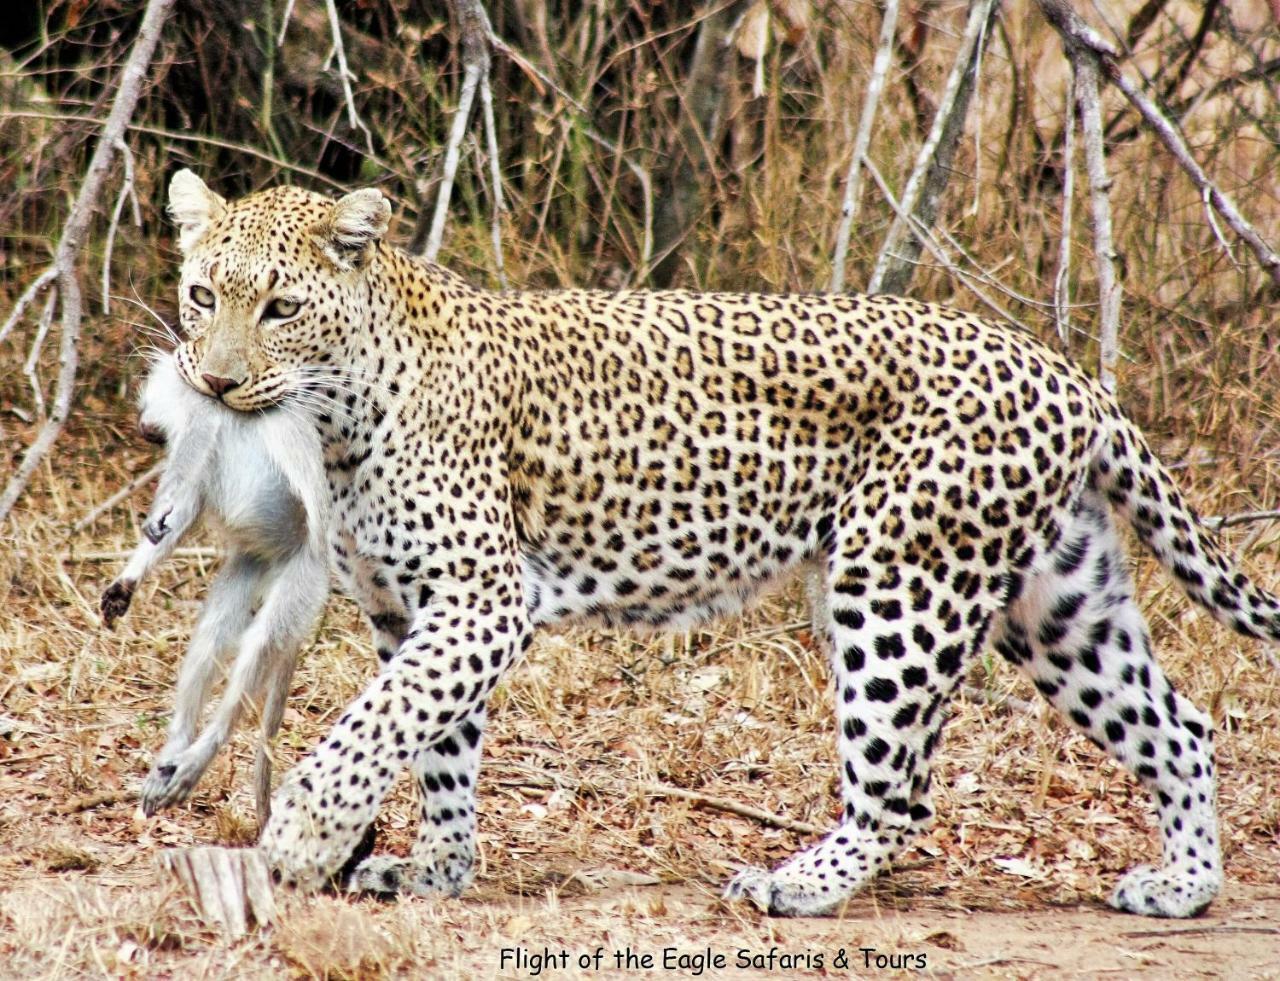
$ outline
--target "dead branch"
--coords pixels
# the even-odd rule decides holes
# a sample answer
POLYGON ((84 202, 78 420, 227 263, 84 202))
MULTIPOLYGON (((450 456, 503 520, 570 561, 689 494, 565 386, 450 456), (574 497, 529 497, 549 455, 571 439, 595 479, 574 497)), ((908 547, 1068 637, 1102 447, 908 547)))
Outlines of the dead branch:
POLYGON ((686 800, 696 805, 730 813, 767 825, 808 835, 820 835, 823 829, 809 823, 793 819, 729 799, 717 797, 686 789, 653 782, 643 782, 636 788, 647 795, 686 800))
POLYGON ((1109 191, 1111 184, 1106 168, 1097 67, 1092 59, 1069 48, 1072 63, 1075 100, 1081 125, 1085 162, 1089 183, 1099 297, 1099 381, 1109 392, 1116 389, 1115 369, 1117 360, 1120 289, 1116 276, 1109 191))
POLYGON ((900 200, 902 213, 896 216, 878 255, 867 292, 903 293, 908 286, 923 245, 912 229, 915 224, 932 228, 941 196, 950 178, 952 158, 965 122, 987 28, 999 0, 980 0, 971 6, 961 42, 928 136, 918 151, 914 167, 900 200))
POLYGON ((1064 353, 1070 353, 1070 326, 1069 313, 1070 291, 1071 235, 1074 204, 1075 105, 1075 94, 1072 86, 1067 92, 1064 133, 1061 227, 1057 269, 1055 275, 1053 289, 1054 319, 1056 328, 1064 353))
MULTIPOLYGON (((355 77, 348 67, 338 14, 334 0, 326 0, 326 7, 332 36, 333 52, 337 62, 339 79, 341 83, 349 124, 352 129, 358 130, 364 134, 369 155, 375 156, 371 132, 358 115, 355 105, 351 82, 355 77)), ((280 33, 283 36, 287 20, 287 15, 280 33)))
POLYGON ((898 15, 898 0, 886 0, 882 17, 880 38, 867 83, 852 155, 845 181, 845 192, 841 210, 841 218, 837 231, 829 290, 835 293, 844 289, 845 268, 851 230, 857 218, 861 200, 862 168, 861 163, 868 149, 880 95, 883 88, 893 47, 898 15))
POLYGON ((165 22, 175 0, 148 0, 140 29, 122 73, 118 89, 81 186, 62 231, 52 264, 56 272, 61 310, 59 366, 53 411, 23 456, 16 472, 8 481, 0 498, 0 521, 7 517, 37 468, 61 433, 71 409, 79 357, 79 340, 82 317, 82 297, 77 262, 103 186, 141 94, 147 72, 165 22))
POLYGON ((1232 200, 1211 181, 1192 155, 1176 125, 1120 70, 1115 49, 1074 12, 1065 0, 1036 0, 1041 12, 1061 36, 1068 52, 1078 51, 1094 62, 1102 77, 1118 88, 1134 106, 1199 190, 1250 249, 1273 281, 1280 285, 1280 257, 1240 213, 1232 200))
POLYGON ((501 234, 501 215, 505 209, 493 101, 488 71, 481 76, 480 88, 482 115, 489 159, 492 190, 492 212, 491 233, 496 275, 500 286, 504 289, 508 286, 505 274, 501 234))
POLYGON ((486 86, 490 68, 489 36, 491 32, 487 16, 478 0, 450 0, 450 6, 460 26, 464 78, 458 104, 452 122, 442 169, 442 178, 430 229, 423 253, 427 259, 435 261, 441 247, 450 198, 459 160, 462 141, 465 135, 476 93, 484 77, 486 86))
POLYGON ((138 489, 158 477, 165 467, 163 461, 154 465, 144 473, 136 477, 101 503, 92 509, 74 523, 72 527, 72 533, 77 533, 82 530, 104 513, 133 494, 138 489))
POLYGON ((677 148, 663 177, 654 222, 656 258, 651 273, 655 286, 664 287, 670 284, 677 270, 680 247, 692 229, 702 207, 704 181, 715 169, 715 151, 723 116, 722 110, 735 50, 732 41, 737 24, 748 5, 744 0, 736 0, 711 12, 701 21, 681 101, 681 109, 677 148))

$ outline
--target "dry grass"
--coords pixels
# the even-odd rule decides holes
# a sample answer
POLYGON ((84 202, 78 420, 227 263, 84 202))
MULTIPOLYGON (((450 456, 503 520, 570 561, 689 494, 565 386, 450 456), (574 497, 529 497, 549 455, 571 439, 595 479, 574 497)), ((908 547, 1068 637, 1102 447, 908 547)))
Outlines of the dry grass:
MULTIPOLYGON (((1107 934, 1150 925, 1096 912, 1117 874, 1159 851, 1146 798, 1134 782, 1051 715, 1016 674, 986 658, 974 666, 950 723, 937 774, 939 823, 893 873, 851 904, 844 921, 774 923, 717 902, 718 887, 737 864, 777 862, 803 844, 803 835, 644 790, 658 783, 748 804, 820 827, 833 820, 837 793, 828 681, 796 589, 772 598, 743 620, 672 639, 572 632, 542 637, 496 695, 480 790, 482 863, 476 886, 462 901, 365 902, 285 895, 279 928, 228 948, 152 872, 159 848, 251 841, 250 741, 242 736, 217 760, 189 805, 144 822, 129 799, 159 746, 175 668, 211 570, 206 559, 173 561, 112 634, 99 627, 96 598, 136 539, 136 499, 71 535, 75 521, 153 461, 133 432, 128 396, 138 375, 136 314, 126 307, 88 324, 77 410, 60 446, 4 530, 0 579, 0 883, 0 976, 530 976, 501 963, 501 947, 680 949, 825 951, 866 943, 884 950, 927 951, 933 969, 1018 975, 1061 969, 1265 971, 1273 936, 1217 932, 1280 916, 1280 679, 1256 647, 1211 624, 1144 558, 1136 560, 1141 592, 1167 671, 1216 721, 1228 888, 1204 934, 1169 945, 1135 936, 1116 947, 1107 934)), ((1149 140, 1134 140, 1113 150, 1118 237, 1127 270, 1121 394, 1205 514, 1275 507, 1280 498, 1280 308, 1256 268, 1231 263, 1205 222, 1198 198, 1149 140)), ((813 49, 773 51, 763 100, 733 92, 727 149, 680 277, 694 287, 810 288, 826 280, 846 150, 876 18, 830 5, 813 49)), ((1034 135, 1049 141, 1061 123, 1061 79, 1055 43, 1023 3, 1008 4, 1008 47, 995 44, 983 70, 982 139, 965 143, 944 222, 1008 287, 1046 298, 1059 227, 1055 191, 1000 178, 1035 171, 1034 135)), ((637 200, 625 170, 534 97, 507 105, 508 272, 514 283, 618 283, 635 257, 637 200)), ((1277 149, 1255 119, 1271 103, 1254 89, 1197 109, 1186 123, 1212 173, 1265 231, 1280 227, 1277 149)), ((315 743, 376 666, 352 605, 336 597, 299 671, 278 751, 282 768, 315 743)), ((39 177, 4 199, 0 292, 9 297, 24 283, 50 230, 66 127, 7 121, 3 133, 27 153, 3 158, 0 177, 31 171, 39 177)), ((638 39, 613 68, 618 116, 608 128, 632 148, 668 148, 677 106, 665 88, 692 27, 638 39)), ((152 140, 136 148, 149 231, 124 231, 116 249, 116 287, 154 302, 171 288, 172 255, 156 255, 157 193, 167 158, 190 145, 152 140)), ((380 83, 399 94, 430 88, 422 116, 371 119, 409 149, 390 163, 407 234, 415 205, 409 172, 427 167, 442 132, 439 84, 415 78, 407 40, 389 56, 380 83)), ((0 436, 9 457, 31 437, 30 395, 21 371, 29 333, 0 346, 0 436)), ((482 281, 489 272, 483 195, 464 199, 446 245, 450 264, 482 281)), ((1227 545, 1264 585, 1280 590, 1280 523, 1233 528, 1227 545)), ((907 99, 889 99, 874 157, 898 183, 916 137, 907 99)), ((553 55, 588 75, 612 57, 584 8, 553 55)), ((382 848, 407 849, 415 814, 407 783, 399 784, 380 816, 382 848)), ((851 281, 864 277, 889 213, 872 195, 851 263, 851 281)), ((1142 48, 1149 63, 1186 32, 1191 5, 1173 3, 1142 48)), ((927 266, 916 280, 917 294, 976 309, 977 300, 927 266)), ((1216 37, 1213 57, 1187 90, 1235 71, 1240 50, 1216 37)), ((940 30, 918 72, 925 83, 939 79, 950 53, 940 30)), ((1050 336, 1044 310, 1010 302, 1033 329, 1050 336)), ((1092 301, 1088 266, 1078 273, 1076 301, 1092 301)), ((1092 364, 1092 342, 1078 334, 1071 353, 1092 364)), ((964 5, 942 3, 936 21, 945 28, 964 5)), ((1274 37, 1252 40, 1259 57, 1274 57, 1274 37)), ((1087 255, 1087 226, 1076 221, 1076 255, 1087 255)), ((1121 23, 1136 3, 1106 5, 1121 23)), ((1073 319, 1085 331, 1093 314, 1083 305, 1073 319)))

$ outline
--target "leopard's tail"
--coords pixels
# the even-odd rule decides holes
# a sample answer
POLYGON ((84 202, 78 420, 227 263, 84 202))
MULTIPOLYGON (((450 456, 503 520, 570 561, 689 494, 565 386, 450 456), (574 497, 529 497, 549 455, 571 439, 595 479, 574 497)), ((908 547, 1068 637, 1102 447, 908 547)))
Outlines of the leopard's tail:
POLYGON ((1280 643, 1280 598, 1256 586, 1227 556, 1190 507, 1167 468, 1157 459, 1143 435, 1133 423, 1117 413, 1112 419, 1111 434, 1093 461, 1094 483, 1193 600, 1207 610, 1216 620, 1245 636, 1280 643))

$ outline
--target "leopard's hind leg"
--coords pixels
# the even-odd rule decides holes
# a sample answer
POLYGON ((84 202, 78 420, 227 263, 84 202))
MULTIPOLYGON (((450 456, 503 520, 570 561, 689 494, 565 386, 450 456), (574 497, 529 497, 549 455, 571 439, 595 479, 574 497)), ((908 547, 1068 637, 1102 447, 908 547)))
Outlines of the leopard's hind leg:
POLYGON ((996 627, 994 640, 1000 653, 1029 676, 1041 693, 1098 745, 1139 778, 1156 802, 1162 841, 1163 867, 1134 869, 1121 879, 1111 898, 1112 905, 1127 912, 1166 917, 1192 917, 1205 909, 1220 889, 1222 877, 1214 793, 1211 720, 1176 691, 1153 658, 1147 625, 1133 598, 1133 586, 1109 510, 1097 492, 1087 490, 1077 505, 1072 523, 1043 569, 1028 580, 1025 589, 996 627))

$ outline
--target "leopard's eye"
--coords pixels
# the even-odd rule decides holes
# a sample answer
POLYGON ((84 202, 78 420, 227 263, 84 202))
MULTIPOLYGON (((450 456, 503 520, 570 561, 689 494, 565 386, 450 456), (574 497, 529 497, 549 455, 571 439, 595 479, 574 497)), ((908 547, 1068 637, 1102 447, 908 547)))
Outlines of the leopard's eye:
POLYGON ((295 300, 284 298, 276 298, 269 303, 264 312, 264 317, 272 319, 287 319, 296 315, 300 309, 301 303, 295 300))
POLYGON ((193 285, 190 290, 190 299, 198 306, 206 309, 210 309, 214 307, 216 300, 214 293, 206 287, 201 285, 193 285))

